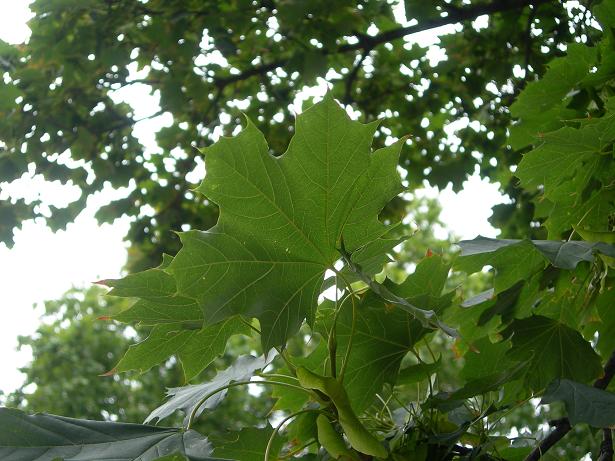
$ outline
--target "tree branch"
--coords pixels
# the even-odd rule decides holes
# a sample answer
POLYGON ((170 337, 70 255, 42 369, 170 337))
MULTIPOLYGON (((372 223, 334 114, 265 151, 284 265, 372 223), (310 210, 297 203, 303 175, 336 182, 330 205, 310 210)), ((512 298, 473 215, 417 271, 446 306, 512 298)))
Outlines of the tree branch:
POLYGON ((612 461, 613 459, 614 452, 612 434, 612 430, 609 428, 604 428, 603 431, 603 442, 601 443, 599 456, 598 461, 612 461))
POLYGON ((343 99, 344 104, 350 104, 352 101, 352 89, 354 82, 363 63, 367 55, 367 52, 362 54, 359 60, 357 61, 352 70, 349 74, 345 84, 345 90, 344 101, 343 99))
MULTIPOLYGON (((526 457, 524 461, 537 461, 554 445, 566 435, 572 428, 572 427, 567 417, 549 423, 556 428, 526 457)), ((596 380, 593 385, 596 388, 604 390, 609 384, 615 375, 615 352, 614 350, 609 359, 605 365, 603 376, 596 380)), ((605 442, 603 442, 603 447, 606 443, 606 433, 605 435, 605 442)), ((601 448, 601 454, 604 453, 602 446, 601 448)), ((612 449, 612 439, 611 441, 611 451, 612 449)))
POLYGON ((604 368, 604 372, 603 376, 595 381, 593 385, 597 388, 602 390, 606 389, 615 375, 615 351, 614 351, 607 362, 604 368))
POLYGON ((468 20, 473 20, 480 16, 492 14, 519 9, 532 5, 536 6, 554 0, 501 0, 486 4, 478 5, 470 8, 450 9, 450 13, 445 17, 441 17, 425 21, 411 26, 403 27, 384 32, 373 37, 364 35, 358 37, 360 42, 353 44, 348 44, 340 46, 337 51, 343 52, 366 49, 371 45, 372 48, 381 44, 396 40, 412 34, 435 28, 468 20))
MULTIPOLYGON (((424 21, 415 25, 393 29, 374 36, 363 34, 356 34, 357 43, 342 45, 333 50, 321 50, 323 54, 345 53, 355 51, 361 51, 365 54, 377 46, 420 32, 451 24, 473 19, 486 14, 491 14, 520 9, 530 5, 536 6, 543 3, 551 2, 554 0, 499 0, 488 4, 481 4, 469 8, 449 9, 447 17, 441 17, 424 21)), ((258 75, 262 75, 286 64, 290 59, 281 59, 270 63, 252 67, 238 74, 225 77, 214 78, 214 82, 220 87, 258 75)))
POLYGON ((561 418, 561 419, 550 421, 549 424, 555 428, 525 459, 524 461, 537 461, 553 446, 560 440, 572 429, 568 418, 561 418))
POLYGON ((268 64, 259 65, 248 69, 238 74, 227 76, 229 77, 214 77, 214 81, 217 86, 221 88, 231 83, 248 79, 248 78, 259 75, 263 75, 270 71, 274 70, 279 67, 281 67, 289 60, 285 59, 281 59, 268 64))
POLYGON ((532 26, 534 20, 538 9, 537 5, 532 8, 528 17, 526 29, 525 40, 525 49, 524 66, 526 73, 529 72, 530 56, 531 56, 532 40, 531 34, 532 26))

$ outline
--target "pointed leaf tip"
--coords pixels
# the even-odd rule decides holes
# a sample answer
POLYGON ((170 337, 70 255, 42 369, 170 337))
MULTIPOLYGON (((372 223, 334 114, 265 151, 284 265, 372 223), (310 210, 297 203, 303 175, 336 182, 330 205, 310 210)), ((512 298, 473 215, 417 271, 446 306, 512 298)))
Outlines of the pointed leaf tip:
POLYGON ((102 374, 97 375, 99 376, 102 377, 107 377, 112 376, 116 374, 117 374, 117 369, 115 368, 112 369, 102 374))
POLYGON ((93 284, 109 287, 110 285, 111 280, 109 279, 102 279, 97 281, 91 282, 93 284))

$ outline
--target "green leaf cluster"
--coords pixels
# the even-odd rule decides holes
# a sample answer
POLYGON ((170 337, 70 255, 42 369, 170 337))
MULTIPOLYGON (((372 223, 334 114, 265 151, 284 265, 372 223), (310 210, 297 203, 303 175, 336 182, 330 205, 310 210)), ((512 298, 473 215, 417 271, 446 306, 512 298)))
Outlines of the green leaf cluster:
MULTIPOLYGON (((65 207, 49 207, 14 196, 0 204, 0 240, 12 245, 13 230, 32 217, 42 219, 53 229, 65 228, 86 207, 88 198, 107 186, 130 187, 126 194, 97 211, 100 222, 111 222, 125 214, 131 217, 132 270, 155 266, 164 252, 175 254, 182 245, 174 232, 184 227, 207 229, 216 223, 217 209, 211 202, 187 199, 196 183, 184 180, 188 174, 202 167, 197 149, 233 132, 243 110, 266 136, 274 152, 284 152, 291 134, 287 126, 301 107, 292 106, 303 89, 327 78, 334 96, 372 121, 392 113, 386 131, 378 128, 377 146, 384 146, 387 133, 399 138, 410 133, 413 137, 401 157, 401 164, 409 170, 410 188, 420 187, 424 179, 434 186, 461 188, 466 176, 478 165, 484 175, 499 180, 517 160, 506 145, 510 83, 519 88, 539 75, 552 57, 561 55, 560 47, 581 33, 598 36, 578 15, 570 15, 559 2, 543 2, 535 9, 527 1, 501 2, 488 6, 482 1, 409 1, 392 4, 378 0, 348 1, 268 2, 253 8, 238 0, 211 3, 154 1, 134 2, 36 0, 32 2, 31 37, 26 44, 10 45, 0 41, 0 60, 5 77, 0 84, 0 182, 13 182, 28 172, 29 164, 46 180, 77 186, 83 194, 65 207), (134 89, 159 95, 160 109, 141 115, 118 97, 134 89), (437 47, 423 46, 412 34, 440 26, 449 26, 437 47), (165 126, 155 133, 156 149, 144 141, 139 128, 163 113, 165 126), (448 125, 467 119, 475 123, 457 130, 461 145, 448 141, 448 125), (489 27, 478 29, 472 21, 489 14, 489 27), (519 78, 515 68, 525 68, 525 78, 519 78), (437 61, 432 58, 436 47, 440 53, 437 61), (474 151, 484 154, 480 159, 470 154, 474 151), (417 25, 402 24, 404 17, 417 25), (76 162, 63 162, 66 155, 76 162)), ((386 210, 392 216, 399 216, 401 199, 386 210)), ((511 197, 520 195, 509 185, 511 197)))
MULTIPOLYGON (((371 150, 379 122, 363 124, 352 120, 330 94, 297 117, 294 134, 284 154, 265 141, 265 136, 248 117, 244 130, 203 149, 206 177, 196 191, 220 209, 217 222, 207 229, 180 232, 182 248, 156 268, 100 283, 111 286, 110 296, 135 299, 133 306, 114 314, 115 319, 152 328, 146 340, 130 348, 114 371, 145 370, 175 355, 182 364, 186 380, 192 379, 224 352, 232 335, 255 336, 254 349, 203 383, 168 389, 168 400, 150 414, 144 425, 75 421, 47 415, 28 416, 15 410, 0 410, 0 423, 18 428, 0 436, 0 449, 17 460, 48 451, 43 457, 145 459, 212 459, 210 442, 192 429, 198 417, 216 418, 216 408, 234 387, 257 386, 277 399, 271 421, 214 438, 213 455, 239 459, 313 459, 436 460, 541 458, 550 447, 521 445, 525 436, 514 437, 510 420, 537 396, 560 412, 559 430, 590 426, 610 431, 613 424, 613 301, 615 297, 612 187, 614 126, 613 3, 603 1, 594 11, 605 32, 596 46, 570 44, 567 56, 554 61, 543 79, 528 85, 510 111, 517 120, 510 132, 509 144, 518 149, 531 145, 514 172, 527 192, 535 193, 535 221, 546 228, 550 239, 477 239, 460 242, 461 254, 452 258, 429 251, 401 282, 385 265, 395 247, 404 241, 400 226, 382 212, 403 189, 397 169, 403 138, 371 150), (481 274, 490 267, 489 289, 467 296, 463 287, 450 286, 463 274, 481 274), (161 429, 146 424, 173 415, 177 409, 184 413, 183 429, 161 429), (67 436, 58 438, 38 429, 47 425, 67 436), (578 117, 579 110, 587 110, 591 117, 578 117)), ((431 15, 434 11, 406 1, 407 14, 431 15)), ((325 47, 334 45, 325 25, 320 36, 325 47)), ((352 29, 356 24, 350 15, 338 25, 352 29)))

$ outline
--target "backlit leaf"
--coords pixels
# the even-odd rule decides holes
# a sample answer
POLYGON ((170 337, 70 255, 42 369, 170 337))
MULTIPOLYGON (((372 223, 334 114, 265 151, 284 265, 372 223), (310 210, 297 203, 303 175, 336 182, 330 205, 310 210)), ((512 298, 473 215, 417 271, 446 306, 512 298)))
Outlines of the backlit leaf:
POLYGON ((217 225, 205 232, 191 231, 181 234, 183 247, 167 269, 176 281, 179 294, 197 300, 203 311, 206 323, 213 323, 237 314, 260 319, 264 349, 284 343, 287 337, 297 331, 303 319, 313 320, 317 298, 325 270, 338 261, 341 242, 352 253, 385 234, 388 228, 378 220, 378 212, 402 189, 396 168, 401 142, 371 153, 370 148, 376 124, 363 125, 350 120, 344 111, 329 97, 297 117, 296 131, 286 154, 276 158, 270 154, 264 137, 251 122, 235 138, 224 138, 204 151, 207 175, 198 190, 220 206, 220 216, 217 225))
POLYGON ((530 362, 525 378, 526 386, 535 391, 541 391, 555 378, 567 378, 580 382, 588 382, 600 375, 602 369, 600 357, 579 332, 555 320, 541 316, 533 316, 522 320, 515 319, 503 334, 511 337, 512 348, 508 350, 507 355, 510 359, 522 361, 529 360, 530 362))
POLYGON ((197 375, 217 357, 223 354, 228 340, 232 336, 236 334, 250 335, 250 328, 239 317, 235 316, 213 325, 208 325, 201 329, 195 329, 187 330, 176 324, 161 324, 154 326, 148 337, 144 341, 131 346, 115 368, 116 373, 131 370, 136 370, 143 372, 175 355, 181 360, 186 381, 190 380, 197 375))

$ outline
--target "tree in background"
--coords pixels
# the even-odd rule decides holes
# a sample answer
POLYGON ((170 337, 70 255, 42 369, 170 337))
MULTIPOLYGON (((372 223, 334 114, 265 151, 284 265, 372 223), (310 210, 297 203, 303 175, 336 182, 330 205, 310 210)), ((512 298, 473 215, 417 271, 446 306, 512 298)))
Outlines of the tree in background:
POLYGON ((531 190, 523 195, 511 179, 511 171, 520 159, 520 151, 507 146, 506 131, 510 118, 507 107, 524 84, 542 73, 550 58, 561 55, 565 42, 583 40, 592 41, 597 32, 589 26, 592 14, 580 5, 569 12, 560 2, 542 0, 406 2, 361 1, 257 2, 113 1, 109 0, 77 1, 33 1, 32 35, 27 45, 0 45, 1 64, 5 77, 0 86, 0 140, 3 144, 0 159, 0 181, 13 181, 28 171, 28 165, 47 180, 78 185, 82 196, 64 209, 48 208, 16 198, 0 204, 0 239, 10 245, 12 230, 24 220, 41 216, 53 230, 64 227, 85 207, 88 197, 105 186, 129 187, 128 197, 112 202, 98 211, 99 220, 106 223, 126 214, 135 218, 127 238, 132 244, 131 268, 140 269, 157 264, 163 252, 174 254, 180 245, 173 231, 186 227, 207 228, 215 223, 217 208, 189 192, 196 185, 185 180, 189 172, 200 170, 196 148, 206 146, 221 134, 229 134, 239 122, 240 111, 246 113, 265 134, 274 153, 283 153, 292 134, 293 102, 300 93, 325 77, 334 96, 369 121, 391 114, 391 123, 377 131, 376 146, 383 144, 388 136, 412 135, 403 149, 401 163, 408 171, 408 188, 420 187, 424 179, 433 185, 458 187, 477 164, 484 176, 500 181, 514 203, 499 206, 493 221, 508 234, 534 235, 540 231, 531 225, 531 190), (114 92, 142 85, 160 97, 160 110, 145 118, 164 114, 166 126, 156 133, 157 149, 148 153, 135 136, 136 115, 127 104, 117 101, 114 92), (422 31, 441 33, 436 49, 423 45, 422 31), (456 131, 457 141, 447 135, 446 127, 456 131))
POLYGON ((29 347, 32 351, 32 362, 21 370, 26 374, 26 382, 20 389, 8 396, 7 404, 34 411, 42 411, 84 418, 141 421, 149 406, 156 403, 164 392, 164 385, 180 385, 179 374, 175 368, 161 367, 156 372, 144 375, 137 380, 118 376, 102 378, 103 374, 112 369, 120 356, 135 339, 122 324, 110 324, 97 318, 126 307, 126 301, 103 297, 104 291, 97 286, 88 290, 70 290, 62 299, 45 302, 45 313, 40 326, 33 337, 19 337, 19 348, 29 347))
MULTIPOLYGON (((45 302, 45 311, 41 325, 33 337, 19 337, 19 348, 29 347, 32 351, 32 361, 21 369, 25 376, 25 384, 6 397, 4 404, 31 412, 44 412, 80 418, 141 423, 165 394, 166 388, 184 385, 183 373, 175 360, 168 360, 146 372, 104 375, 114 368, 118 360, 133 343, 137 343, 147 337, 151 329, 140 328, 136 331, 127 325, 105 321, 105 317, 128 307, 130 303, 122 299, 105 297, 103 288, 94 287, 87 290, 71 290, 58 300, 45 302)), ((224 403, 224 410, 216 421, 201 421, 197 428, 207 433, 214 434, 255 424, 267 414, 271 406, 271 399, 234 391, 224 403)), ((225 368, 236 356, 254 349, 254 342, 245 337, 235 337, 228 345, 226 353, 200 375, 201 380, 211 379, 217 368, 225 368)))

